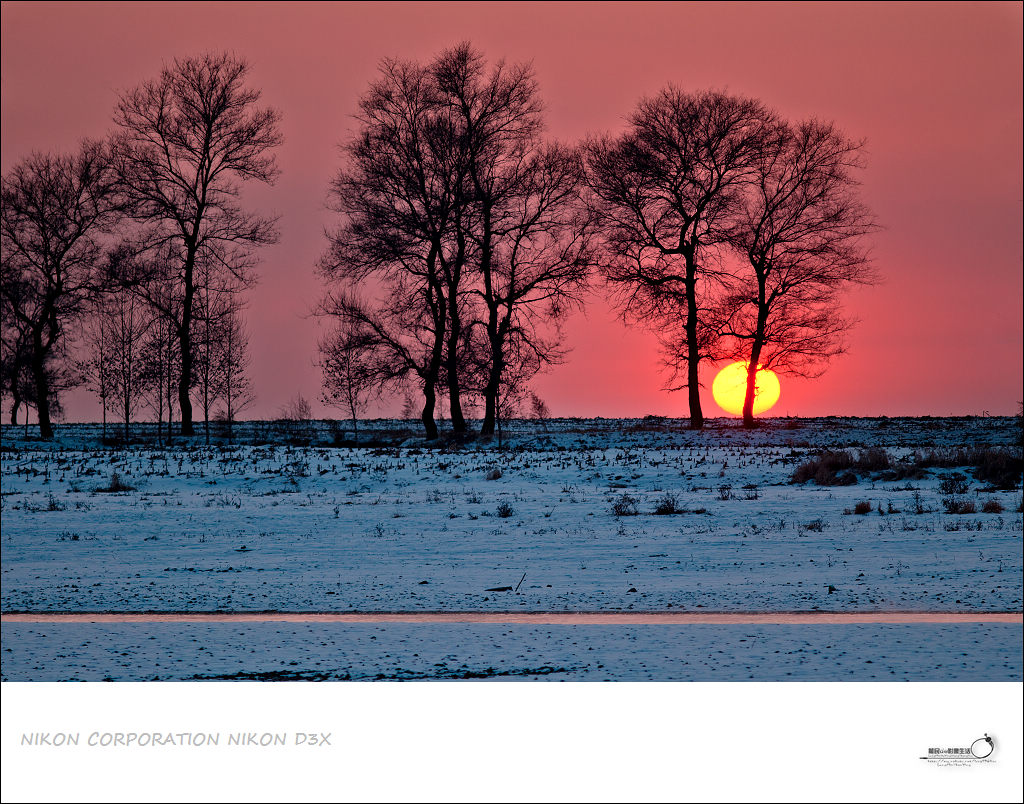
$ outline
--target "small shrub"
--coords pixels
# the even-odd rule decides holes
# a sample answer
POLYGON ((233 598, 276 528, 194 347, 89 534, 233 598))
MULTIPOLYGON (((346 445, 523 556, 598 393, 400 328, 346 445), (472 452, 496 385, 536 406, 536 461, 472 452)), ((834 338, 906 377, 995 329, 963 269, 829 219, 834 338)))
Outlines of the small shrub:
POLYGON ((966 494, 969 489, 965 476, 959 473, 955 473, 941 480, 939 485, 940 491, 946 495, 959 495, 966 494))
POLYGON ((856 464, 857 468, 865 471, 874 472, 889 469, 891 465, 891 460, 889 454, 885 449, 878 447, 871 447, 860 451, 856 464))
POLYGON ((493 468, 486 473, 485 478, 486 480, 491 481, 499 479, 503 476, 503 474, 500 468, 493 468))
POLYGON ((983 450, 976 456, 977 464, 974 476, 980 481, 985 482, 998 489, 1011 490, 1016 488, 1021 479, 1024 468, 1024 463, 1018 449, 1015 453, 1009 449, 989 448, 983 450))
POLYGON ((857 474, 851 470, 855 464, 853 457, 848 451, 824 451, 818 456, 798 465, 791 479, 793 483, 804 483, 811 479, 818 485, 830 486, 841 485, 852 485, 857 483, 857 474))
POLYGON ((966 499, 955 497, 947 497, 942 500, 944 511, 948 514, 972 514, 976 512, 976 507, 973 500, 966 499))
POLYGON ((824 520, 820 518, 807 523, 803 526, 805 530, 817 532, 823 532, 825 525, 824 520))
POLYGON ((123 481, 118 473, 114 472, 111 476, 110 483, 106 486, 97 487, 96 491, 103 493, 115 493, 131 491, 135 490, 135 487, 123 481))
POLYGON ((982 505, 982 513, 991 513, 998 514, 1004 511, 1003 505, 997 499, 989 499, 982 505))
POLYGON ((872 505, 871 501, 860 501, 855 504, 853 511, 854 514, 859 515, 866 515, 872 511, 872 505))
POLYGON ((657 515, 671 515, 683 513, 684 509, 680 506, 676 495, 667 492, 657 503, 653 513, 657 515))
POLYGON ((998 489, 1009 490, 1015 489, 1020 482, 1024 465, 1020 450, 1012 447, 976 447, 971 449, 959 448, 934 448, 926 452, 920 451, 915 452, 913 460, 914 465, 920 468, 937 467, 945 468, 964 467, 973 467, 975 478, 998 489))
POLYGON ((512 506, 508 502, 502 501, 497 506, 495 510, 495 515, 500 518, 509 518, 513 516, 515 512, 512 506))
POLYGON ((732 487, 731 485, 723 485, 718 488, 719 495, 719 499, 723 501, 729 500, 733 498, 732 487))
POLYGON ((612 505, 612 514, 617 517, 638 515, 638 500, 630 495, 623 493, 612 505))
POLYGON ((811 479, 818 485, 831 486, 852 485, 858 483, 857 471, 866 472, 877 472, 890 469, 893 461, 885 449, 878 447, 870 447, 859 452, 856 458, 847 450, 831 451, 826 450, 817 456, 799 465, 792 476, 792 483, 803 483, 811 479))

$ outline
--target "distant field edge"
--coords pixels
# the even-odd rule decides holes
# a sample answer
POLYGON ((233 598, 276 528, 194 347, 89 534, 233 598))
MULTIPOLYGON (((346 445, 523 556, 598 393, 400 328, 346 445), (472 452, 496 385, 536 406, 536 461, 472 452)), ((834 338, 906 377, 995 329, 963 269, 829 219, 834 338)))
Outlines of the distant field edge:
POLYGON ((980 624, 1003 623, 1024 625, 1024 611, 714 611, 660 611, 286 611, 20 611, 0 612, 2 623, 74 623, 87 624, 172 623, 317 623, 370 624, 403 623, 431 624, 625 625, 690 624, 780 625, 803 624, 980 624))

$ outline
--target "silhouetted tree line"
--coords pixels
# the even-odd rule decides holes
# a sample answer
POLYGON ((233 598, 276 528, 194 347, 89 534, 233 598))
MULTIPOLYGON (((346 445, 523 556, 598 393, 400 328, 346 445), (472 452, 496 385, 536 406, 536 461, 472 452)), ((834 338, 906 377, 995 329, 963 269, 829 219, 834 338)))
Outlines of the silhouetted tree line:
POLYGON ((357 135, 345 145, 346 163, 331 185, 331 206, 343 217, 319 266, 330 288, 319 311, 337 321, 337 330, 321 344, 328 401, 343 402, 354 416, 360 394, 416 387, 423 401, 420 415, 428 438, 435 438, 438 392, 448 396, 453 431, 464 435, 466 401, 482 404, 481 435, 493 434, 506 402, 517 406, 534 375, 565 358, 558 325, 599 281, 627 319, 658 332, 676 388, 688 388, 691 426, 703 426, 698 373, 701 361, 731 358, 749 361, 744 420, 751 427, 758 367, 814 376, 842 349, 851 322, 839 313, 839 294, 848 284, 874 282, 865 241, 875 224, 856 192, 862 142, 850 140, 832 124, 813 121, 792 124, 758 101, 719 92, 685 92, 673 85, 638 104, 622 134, 596 136, 575 147, 545 140, 539 88, 529 65, 488 64, 480 53, 463 43, 425 64, 389 59, 360 101, 357 135))
POLYGON ((257 106, 260 93, 245 86, 248 64, 226 53, 173 61, 158 77, 122 94, 114 115, 114 133, 105 141, 86 140, 75 154, 61 155, 33 153, 2 177, 0 324, 3 336, 2 391, 11 397, 11 423, 16 423, 20 408, 36 410, 41 438, 51 438, 62 391, 86 381, 101 401, 105 431, 109 411, 116 411, 128 440, 132 418, 143 403, 152 408, 162 437, 169 437, 176 407, 182 435, 193 435, 193 395, 200 401, 208 441, 210 417, 218 414, 229 423, 254 399, 245 372, 248 358, 241 292, 253 283, 254 248, 276 241, 275 221, 246 212, 238 202, 242 182, 272 183, 278 173, 271 150, 281 142, 278 111, 257 106))
MULTIPOLYGON (((456 436, 468 436, 467 409, 481 409, 480 435, 489 436, 526 403, 543 419, 548 408, 529 388, 537 374, 566 359, 560 324, 596 289, 605 290, 625 319, 658 333, 673 389, 687 388, 691 427, 703 426, 699 378, 702 360, 738 359, 749 363, 743 419, 750 427, 759 366, 812 377, 843 349, 851 321, 840 313, 840 294, 849 284, 875 282, 865 241, 876 225, 856 190, 864 145, 823 121, 790 122, 757 100, 713 91, 687 92, 673 85, 639 102, 622 131, 567 145, 547 139, 539 87, 530 64, 490 63, 468 44, 460 44, 426 63, 388 59, 359 101, 356 133, 344 146, 344 165, 330 184, 329 204, 341 218, 317 267, 328 289, 316 311, 332 323, 320 346, 325 401, 346 410, 358 438, 358 415, 371 396, 398 395, 420 416, 427 438, 436 438, 443 399, 456 436)), ((260 93, 246 85, 247 62, 222 53, 174 61, 152 80, 120 95, 108 141, 87 141, 72 155, 31 154, 2 179, 2 391, 11 398, 11 422, 30 406, 37 410, 41 437, 49 438, 62 391, 84 381, 122 423, 125 439, 140 406, 148 406, 168 438, 176 409, 182 435, 193 435, 194 402, 201 410, 208 440, 211 416, 233 421, 252 401, 241 294, 255 282, 256 250, 277 240, 276 220, 244 210, 238 198, 245 182, 275 183, 280 113, 259 105, 260 93)))

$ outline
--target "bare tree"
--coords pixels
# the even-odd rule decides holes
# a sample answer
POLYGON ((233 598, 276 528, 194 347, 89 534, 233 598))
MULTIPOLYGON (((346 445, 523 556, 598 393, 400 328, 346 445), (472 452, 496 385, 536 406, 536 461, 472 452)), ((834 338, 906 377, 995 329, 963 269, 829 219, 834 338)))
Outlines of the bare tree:
POLYGON ((210 443, 210 419, 214 407, 220 399, 227 370, 225 366, 228 328, 237 324, 234 320, 238 306, 236 296, 242 289, 231 274, 216 270, 209 260, 201 259, 197 262, 194 319, 195 334, 193 338, 194 354, 193 376, 203 414, 205 442, 210 443))
POLYGON ((119 205, 115 176, 110 168, 109 149, 101 142, 85 141, 76 153, 68 155, 33 154, 16 165, 2 180, 0 242, 2 257, 2 278, 0 288, 6 313, 17 322, 17 327, 27 338, 29 368, 33 378, 41 438, 53 438, 52 409, 59 404, 60 387, 73 383, 68 350, 72 324, 81 318, 90 299, 99 291, 102 266, 103 238, 117 221, 119 205))
POLYGON ((761 366, 806 376, 819 376, 831 358, 845 351, 843 336, 854 321, 841 315, 838 296, 849 284, 870 284, 878 279, 869 262, 866 236, 876 228, 872 215, 859 199, 855 172, 862 168, 862 142, 852 141, 830 123, 808 121, 795 126, 779 123, 764 141, 754 177, 747 187, 727 236, 746 269, 734 274, 721 304, 721 329, 732 341, 731 356, 746 360, 748 368, 743 413, 744 426, 754 427, 753 408, 756 392, 756 372, 761 366))
POLYGON ((403 397, 402 408, 399 415, 402 420, 410 420, 414 418, 416 414, 416 405, 414 397, 408 393, 403 397))
POLYGON ((36 397, 36 388, 30 368, 31 349, 28 340, 18 340, 13 342, 11 351, 4 350, 3 365, 4 380, 3 385, 4 391, 11 393, 12 403, 10 411, 10 424, 17 425, 19 410, 24 406, 26 430, 29 416, 29 409, 33 404, 36 397))
POLYGON ((35 390, 31 370, 31 343, 30 334, 24 322, 13 313, 20 303, 11 303, 10 295, 17 296, 25 287, 23 283, 12 283, 7 294, 0 295, 0 391, 4 396, 11 394, 10 424, 18 425, 18 412, 24 405, 26 412, 26 426, 27 428, 29 403, 35 398, 35 390))
MULTIPOLYGON (((574 149, 542 142, 542 105, 531 65, 507 65, 502 61, 489 68, 482 54, 465 43, 442 53, 431 66, 443 96, 459 126, 465 185, 457 226, 473 249, 462 249, 472 258, 469 293, 483 312, 473 323, 486 333, 481 393, 485 402, 481 435, 494 434, 500 384, 512 353, 535 356, 512 370, 518 376, 525 364, 542 367, 560 360, 557 332, 544 332, 570 308, 579 304, 588 281, 591 261, 589 218, 577 203, 583 182, 582 162, 574 149)), ((460 322, 457 287, 449 284, 449 379, 457 373, 460 322)))
POLYGON ((344 408, 350 415, 353 428, 354 441, 358 444, 358 414, 369 397, 378 386, 375 380, 374 354, 376 342, 373 332, 353 320, 342 320, 336 328, 320 343, 321 365, 324 375, 324 403, 344 408))
POLYGON ((104 406, 104 436, 106 419, 106 405, 112 400, 121 414, 125 445, 129 442, 131 435, 131 421, 141 399, 149 378, 143 355, 145 348, 145 338, 152 322, 152 314, 136 295, 124 289, 119 289, 105 295, 93 310, 91 323, 93 328, 91 365, 94 384, 104 406))
POLYGON ((401 386, 416 378, 424 399, 421 417, 428 439, 438 437, 435 410, 445 346, 448 311, 445 280, 441 260, 454 241, 453 220, 460 190, 452 175, 451 157, 455 133, 428 71, 416 63, 388 60, 381 64, 380 75, 360 100, 359 133, 345 147, 347 163, 330 185, 330 206, 345 217, 341 226, 329 235, 329 249, 319 263, 321 273, 332 287, 317 312, 350 321, 373 334, 374 378, 380 388, 401 386))
POLYGON ((286 403, 279 408, 278 420, 279 426, 286 436, 292 439, 300 438, 304 442, 308 442, 312 434, 312 409, 310 403, 299 391, 286 403))
POLYGON ((410 62, 384 61, 379 79, 361 101, 361 134, 345 149, 350 163, 331 184, 331 204, 346 220, 331 237, 331 248, 320 267, 334 287, 319 312, 349 319, 372 336, 365 350, 376 388, 399 387, 416 377, 424 396, 423 422, 428 438, 437 438, 437 397, 444 388, 454 433, 465 434, 467 394, 484 397, 483 434, 493 434, 502 379, 511 354, 533 354, 512 372, 519 376, 524 365, 547 366, 561 358, 556 327, 548 326, 579 301, 588 276, 590 253, 586 214, 576 208, 582 179, 582 162, 570 148, 544 145, 541 139, 541 103, 530 65, 487 64, 483 56, 466 43, 444 51, 426 66, 410 62))
POLYGON ((704 421, 699 392, 699 366, 712 340, 702 322, 709 279, 715 275, 714 249, 723 239, 722 227, 737 206, 739 195, 755 166, 770 113, 757 101, 711 91, 689 93, 671 85, 652 98, 642 100, 629 118, 628 129, 619 137, 592 138, 586 145, 587 176, 604 244, 606 279, 626 317, 662 329, 665 315, 680 318, 686 349, 674 356, 676 364, 685 364, 691 427, 700 429, 704 421))
POLYGON ((243 59, 224 53, 177 60, 163 68, 160 76, 121 95, 114 120, 120 130, 115 140, 115 163, 134 218, 142 227, 135 240, 135 250, 161 254, 161 259, 142 263, 150 267, 167 269, 180 282, 181 292, 175 297, 180 307, 175 317, 181 362, 177 393, 182 435, 193 435, 191 392, 193 377, 193 329, 197 263, 205 258, 244 285, 253 282, 254 248, 277 242, 276 220, 244 211, 238 204, 242 182, 252 181, 273 184, 279 172, 271 150, 281 143, 278 110, 257 106, 262 93, 245 85, 249 66, 243 59))
POLYGON ((180 345, 178 321, 172 314, 180 308, 174 301, 180 289, 172 277, 162 276, 156 272, 145 285, 135 284, 130 285, 132 292, 138 293, 149 303, 152 314, 152 324, 144 343, 142 355, 144 370, 144 394, 157 419, 157 441, 166 444, 170 443, 173 414, 173 404, 180 375, 180 345), (165 416, 167 425, 165 435, 163 427, 165 416))
POLYGON ((541 422, 545 430, 547 429, 546 423, 550 416, 550 411, 548 406, 544 400, 534 392, 530 392, 530 407, 533 418, 541 422))
POLYGON ((591 233, 592 219, 577 203, 582 185, 582 167, 576 152, 558 145, 538 147, 521 167, 514 187, 495 209, 491 229, 494 245, 491 259, 480 264, 480 278, 475 287, 487 314, 481 324, 486 334, 487 347, 486 380, 483 390, 485 411, 480 433, 493 434, 498 397, 507 372, 514 378, 513 386, 524 388, 535 374, 562 361, 566 353, 561 344, 561 324, 570 311, 580 307, 587 289, 594 260, 591 233))
MULTIPOLYGON (((514 203, 512 197, 523 163, 537 144, 542 125, 540 97, 530 64, 508 66, 502 61, 489 68, 483 55, 466 42, 441 53, 430 65, 430 73, 437 86, 438 97, 456 134, 450 159, 453 186, 457 189, 453 218, 456 245, 451 254, 441 251, 441 263, 446 284, 448 304, 448 341, 446 351, 446 371, 453 430, 461 434, 466 428, 461 408, 462 352, 467 343, 464 292, 469 281, 489 281, 502 235, 502 214, 514 203), (476 277, 467 276, 471 259, 477 264, 476 277)), ((484 433, 494 431, 494 390, 489 388, 490 416, 485 409, 484 433)))
POLYGON ((229 306, 227 315, 222 321, 217 368, 217 395, 224 405, 220 418, 224 420, 227 426, 229 442, 234 439, 234 427, 239 415, 251 406, 255 401, 251 380, 247 373, 250 361, 248 349, 248 332, 239 306, 235 303, 229 306))
POLYGON ((111 322, 104 304, 105 299, 101 299, 87 319, 84 329, 84 339, 87 353, 82 366, 82 373, 88 384, 88 388, 95 393, 101 403, 102 429, 102 440, 107 441, 107 426, 108 412, 114 397, 113 376, 113 340, 111 330, 111 322))
POLYGON ((503 424, 520 414, 528 399, 529 390, 528 385, 529 381, 539 370, 539 358, 531 349, 521 354, 512 353, 501 378, 498 390, 495 421, 498 447, 503 447, 503 424))

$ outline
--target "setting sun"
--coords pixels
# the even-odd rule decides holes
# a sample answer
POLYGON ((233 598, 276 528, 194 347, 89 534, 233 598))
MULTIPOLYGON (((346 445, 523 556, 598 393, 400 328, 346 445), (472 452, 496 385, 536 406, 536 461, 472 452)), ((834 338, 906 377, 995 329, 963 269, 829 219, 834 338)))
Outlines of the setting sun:
MULTIPOLYGON (((713 381, 712 390, 715 401, 723 410, 735 415, 742 415, 747 376, 747 363, 736 362, 720 370, 713 381)), ((766 411, 776 404, 780 395, 780 385, 777 375, 773 371, 759 367, 756 378, 753 414, 757 415, 766 411)))

